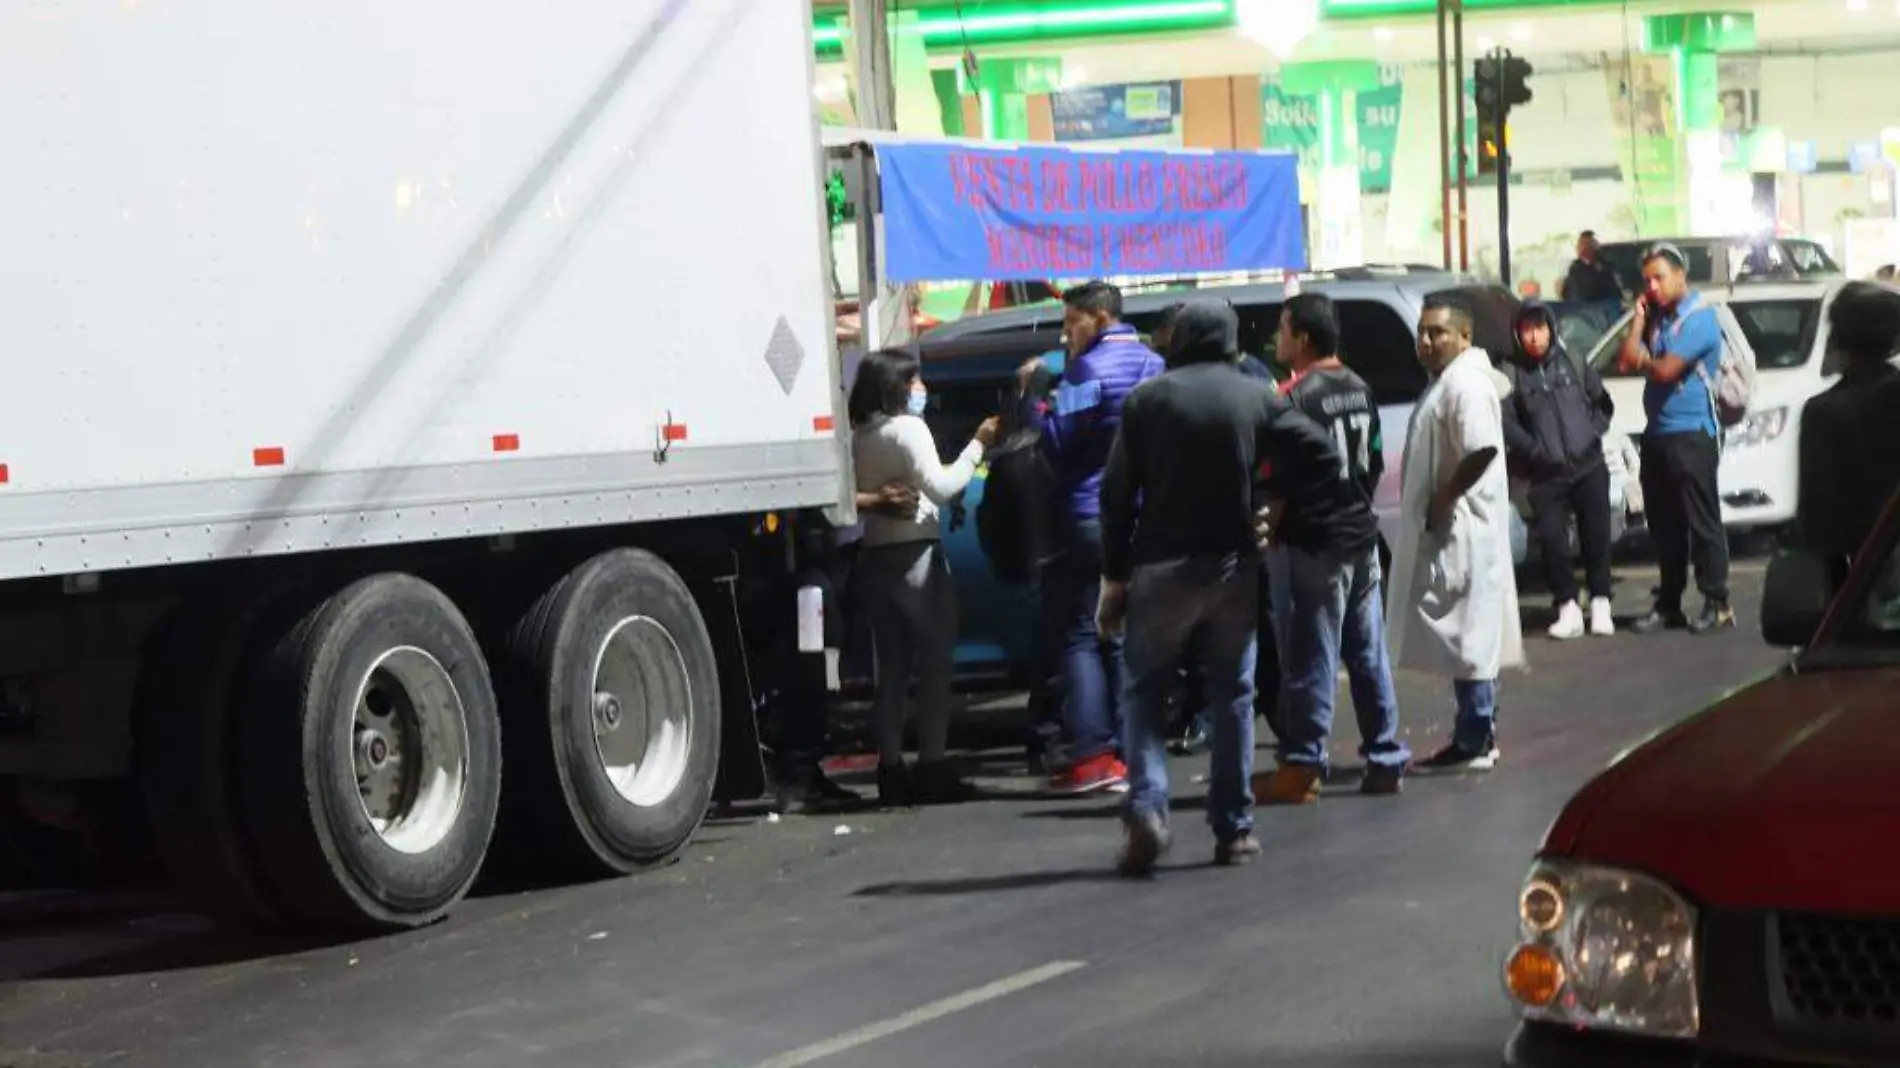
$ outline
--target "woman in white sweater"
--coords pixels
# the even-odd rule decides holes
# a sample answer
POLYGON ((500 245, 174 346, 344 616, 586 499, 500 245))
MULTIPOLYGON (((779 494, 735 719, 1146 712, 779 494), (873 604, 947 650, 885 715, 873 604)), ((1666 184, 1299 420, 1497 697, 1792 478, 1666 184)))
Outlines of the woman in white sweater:
POLYGON ((922 417, 927 396, 916 357, 900 351, 878 351, 863 358, 850 397, 856 487, 861 493, 877 491, 894 482, 914 488, 918 501, 910 515, 866 512, 855 581, 872 625, 876 657, 874 723, 880 758, 877 779, 880 802, 890 806, 951 802, 967 798, 972 791, 947 758, 952 663, 957 629, 957 602, 941 540, 941 510, 968 485, 985 450, 995 441, 999 420, 986 420, 952 465, 941 465, 931 432, 922 417), (904 765, 903 734, 906 698, 913 673, 918 681, 919 760, 914 770, 904 765))

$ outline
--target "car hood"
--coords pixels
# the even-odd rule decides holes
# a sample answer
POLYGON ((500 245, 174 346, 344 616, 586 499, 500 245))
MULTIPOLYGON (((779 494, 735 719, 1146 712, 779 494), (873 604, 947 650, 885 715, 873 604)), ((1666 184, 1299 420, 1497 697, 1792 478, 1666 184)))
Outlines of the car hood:
POLYGON ((1720 907, 1900 915, 1900 879, 1893 878, 1892 829, 1900 825, 1900 669, 1855 669, 1781 674, 1747 688, 1627 754, 1575 796, 1547 838, 1545 854, 1638 870, 1664 878, 1701 902, 1720 907))

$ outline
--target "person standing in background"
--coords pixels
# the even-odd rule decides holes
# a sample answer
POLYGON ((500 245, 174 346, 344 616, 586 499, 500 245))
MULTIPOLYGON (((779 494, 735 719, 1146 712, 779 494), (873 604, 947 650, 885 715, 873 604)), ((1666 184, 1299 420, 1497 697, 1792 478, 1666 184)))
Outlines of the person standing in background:
POLYGON ((1416 403, 1408 429, 1402 471, 1401 529, 1393 557, 1391 663, 1451 676, 1458 711, 1450 743, 1414 767, 1423 772, 1489 770, 1497 763, 1497 683, 1502 669, 1522 665, 1524 657, 1510 533, 1511 502, 1505 464, 1500 392, 1488 353, 1471 344, 1472 312, 1453 300, 1434 296, 1426 300, 1419 327, 1419 359, 1433 380, 1416 403))
POLYGON ((1542 303, 1528 302, 1520 306, 1514 325, 1515 350, 1505 367, 1513 389, 1502 410, 1508 467, 1527 482, 1534 531, 1558 616, 1547 631, 1552 639, 1571 640, 1588 633, 1604 637, 1615 633, 1612 606, 1610 474, 1603 444, 1615 407, 1593 368, 1575 366, 1563 348, 1553 313, 1542 303), (1570 531, 1574 517, 1591 597, 1588 623, 1578 601, 1579 591, 1570 550, 1570 531))
POLYGON ((1327 773, 1339 669, 1343 656, 1361 736, 1360 755, 1368 762, 1360 792, 1377 795, 1398 794, 1411 752, 1398 737, 1398 705, 1385 641, 1377 522, 1371 506, 1384 467, 1381 419, 1372 390, 1339 358, 1340 326, 1332 300, 1320 294, 1299 294, 1287 300, 1281 312, 1276 349, 1278 359, 1292 373, 1285 393, 1293 406, 1328 434, 1342 459, 1324 512, 1331 518, 1322 538, 1308 515, 1293 511, 1266 557, 1276 639, 1283 668, 1279 706, 1283 713, 1279 769, 1255 779, 1253 790, 1258 803, 1303 804, 1317 800, 1327 773))
POLYGON ((942 544, 941 510, 968 485, 984 452, 995 440, 1001 420, 987 419, 951 465, 941 465, 931 432, 923 418, 927 397, 917 357, 906 352, 887 350, 865 355, 849 397, 856 485, 860 493, 879 492, 892 481, 912 487, 918 495, 914 512, 905 517, 874 510, 863 514, 863 537, 854 579, 873 626, 875 657, 874 725, 879 753, 877 786, 880 802, 888 806, 956 802, 972 796, 972 787, 959 776, 947 754, 951 676, 957 625, 957 602, 942 544), (905 765, 903 745, 905 708, 913 673, 917 676, 919 761, 913 770, 905 765))
POLYGON ((1713 386, 1720 372, 1724 341, 1715 311, 1689 286, 1684 253, 1665 242, 1649 249, 1642 263, 1646 294, 1637 303, 1618 360, 1620 371, 1646 379, 1643 397, 1647 421, 1642 444, 1641 477, 1650 533, 1658 556, 1660 578, 1653 610, 1631 627, 1638 634, 1685 628, 1698 635, 1735 628, 1736 620, 1729 603, 1729 548, 1721 514, 1718 478, 1721 443, 1713 386), (1682 607, 1691 562, 1705 603, 1701 615, 1691 622, 1682 607))
POLYGON ((1894 420, 1900 411, 1900 372, 1890 363, 1900 345, 1900 290, 1857 281, 1843 286, 1828 309, 1828 345, 1842 360, 1841 376, 1833 386, 1808 400, 1802 410, 1799 437, 1800 480, 1795 527, 1798 544, 1833 561, 1838 577, 1844 577, 1847 563, 1860 548, 1900 481, 1900 428, 1894 420))
POLYGON ((1600 245, 1594 231, 1584 230, 1576 241, 1576 258, 1571 264, 1559 292, 1562 300, 1583 303, 1621 303, 1625 292, 1612 266, 1600 259, 1600 245))
MULTIPOLYGON (((1068 358, 1052 404, 1028 402, 1022 421, 1040 432, 1040 443, 1054 470, 1056 516, 1053 554, 1043 572, 1044 625, 1060 653, 1070 766, 1051 779, 1054 792, 1076 794, 1124 788, 1128 771, 1119 753, 1124 654, 1120 637, 1100 635, 1095 621, 1103 565, 1100 493, 1104 468, 1121 422, 1124 400, 1138 385, 1163 373, 1164 360, 1141 343, 1135 328, 1121 321, 1122 296, 1118 287, 1094 280, 1064 293, 1064 334, 1068 358)), ((1026 362, 1018 374, 1027 378, 1042 361, 1026 362)))

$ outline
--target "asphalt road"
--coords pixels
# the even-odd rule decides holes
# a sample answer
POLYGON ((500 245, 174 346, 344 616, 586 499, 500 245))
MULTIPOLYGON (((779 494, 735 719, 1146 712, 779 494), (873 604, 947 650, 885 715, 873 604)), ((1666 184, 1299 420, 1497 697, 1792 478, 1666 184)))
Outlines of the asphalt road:
MULTIPOLYGON (((419 1065, 715 1068, 1185 1065, 1332 1068, 1493 1065, 1511 1022, 1495 975, 1512 930, 1516 885, 1540 836, 1568 794, 1623 748, 1779 662, 1755 631, 1761 567, 1742 562, 1736 579, 1742 630, 1716 638, 1622 636, 1559 645, 1542 639, 1543 598, 1526 594, 1532 672, 1504 680, 1500 769, 1488 775, 1412 781, 1400 799, 1362 799, 1346 781, 1311 808, 1262 811, 1263 860, 1243 870, 1210 868, 1212 837, 1199 821, 1201 759, 1175 761, 1177 846, 1154 881, 1126 882, 1108 874, 1119 832, 1110 801, 1041 799, 1001 761, 988 784, 1004 798, 951 809, 814 818, 714 820, 679 864, 633 880, 477 897, 446 924, 405 936, 327 947, 230 937, 143 900, 0 900, 0 1067, 139 1065, 217 1068, 419 1065)), ((1423 752, 1445 735, 1452 709, 1444 683, 1402 675, 1401 695, 1412 745, 1423 752)), ((1633 610, 1652 579, 1641 570, 1623 572, 1622 605, 1633 610)), ((1341 761, 1351 763, 1351 718, 1342 715, 1341 761)))

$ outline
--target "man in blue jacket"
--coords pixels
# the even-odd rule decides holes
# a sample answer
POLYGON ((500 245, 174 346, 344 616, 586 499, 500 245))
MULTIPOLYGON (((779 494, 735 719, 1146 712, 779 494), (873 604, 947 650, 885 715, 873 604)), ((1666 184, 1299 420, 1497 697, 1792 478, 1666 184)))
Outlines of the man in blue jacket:
POLYGON ((1142 343, 1135 328, 1121 322, 1122 296, 1117 286, 1094 280, 1064 293, 1064 342, 1069 355, 1061 383, 1050 402, 1034 405, 1025 416, 1041 429, 1040 445, 1050 460, 1055 482, 1053 554, 1043 570, 1043 622, 1060 655, 1070 766, 1056 776, 1051 788, 1066 794, 1125 789, 1128 773, 1119 753, 1123 654, 1121 638, 1099 635, 1095 619, 1103 563, 1100 494, 1103 472, 1120 423, 1124 401, 1137 385, 1164 372, 1164 360, 1142 343))

